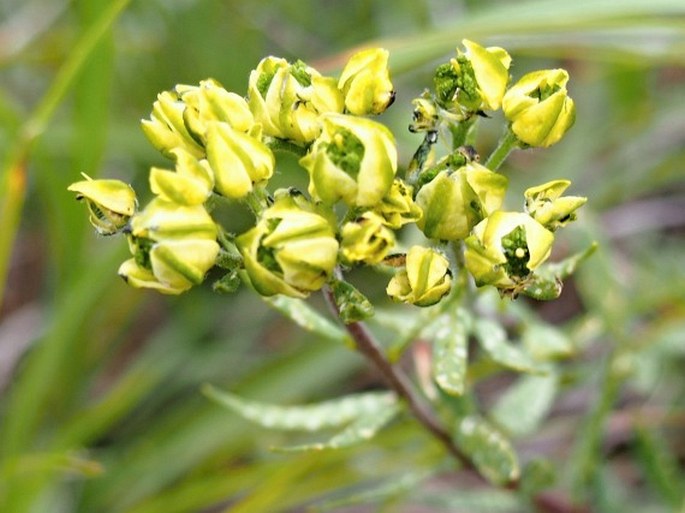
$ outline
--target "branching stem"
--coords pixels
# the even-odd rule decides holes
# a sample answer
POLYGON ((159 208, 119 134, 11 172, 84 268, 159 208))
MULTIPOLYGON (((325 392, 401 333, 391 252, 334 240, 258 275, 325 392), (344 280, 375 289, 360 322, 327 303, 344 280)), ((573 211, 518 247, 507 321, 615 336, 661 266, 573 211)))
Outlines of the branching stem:
MULTIPOLYGON (((406 374, 398 367, 391 364, 373 335, 363 322, 356 322, 345 325, 348 332, 354 341, 356 349, 363 355, 376 367, 392 390, 405 401, 408 407, 416 418, 435 438, 439 440, 464 468, 472 469, 473 465, 468 458, 455 446, 449 433, 441 424, 430 407, 420 396, 406 374)), ((330 287, 325 287, 324 294, 329 307, 335 315, 339 317, 339 310, 330 287)))

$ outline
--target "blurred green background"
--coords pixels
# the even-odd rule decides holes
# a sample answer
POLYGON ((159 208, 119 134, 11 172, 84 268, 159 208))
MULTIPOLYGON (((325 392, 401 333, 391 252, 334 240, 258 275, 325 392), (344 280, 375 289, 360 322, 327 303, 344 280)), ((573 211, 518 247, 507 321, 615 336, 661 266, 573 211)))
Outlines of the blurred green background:
MULTIPOLYGON (((410 100, 427 87, 435 65, 451 56, 463 37, 507 48, 514 57, 514 77, 534 68, 563 66, 571 72, 569 89, 577 104, 577 124, 560 144, 546 151, 518 152, 504 165, 515 193, 547 179, 567 177, 573 181, 571 193, 590 197, 579 221, 562 236, 562 252, 582 249, 588 241, 598 240, 601 248, 582 268, 557 302, 535 306, 536 315, 560 326, 576 345, 576 355, 565 364, 563 389, 548 419, 536 433, 516 441, 523 455, 549 457, 559 471, 555 490, 601 512, 684 512, 685 406, 685 4, 680 0, 605 0, 510 2, 491 0, 317 0, 250 2, 235 0, 4 0, 0 5, 0 288, 0 508, 3 513, 161 513, 302 511, 314 503, 339 511, 520 511, 509 492, 475 489, 451 472, 439 473, 408 494, 408 483, 441 462, 441 448, 409 420, 398 422, 371 443, 338 452, 297 455, 273 454, 267 449, 293 440, 253 427, 205 399, 198 390, 205 381, 250 397, 284 404, 317 400, 383 385, 360 358, 342 344, 303 332, 246 290, 229 297, 214 295, 206 285, 175 299, 127 287, 115 274, 127 251, 125 241, 95 236, 84 210, 65 189, 83 173, 129 181, 146 199, 148 167, 167 163, 150 147, 138 126, 160 91, 213 76, 229 90, 245 93, 249 71, 267 54, 303 59, 323 72, 336 73, 351 48, 370 44, 388 47, 398 101, 383 118, 395 132, 404 166, 421 139, 405 130, 411 116, 410 100), (348 497, 358 496, 370 505, 344 506, 348 497)), ((276 180, 303 183, 302 171, 285 165, 276 180)), ((499 134, 484 127, 478 149, 486 155, 499 134)), ((484 405, 495 400, 482 390, 484 405)))

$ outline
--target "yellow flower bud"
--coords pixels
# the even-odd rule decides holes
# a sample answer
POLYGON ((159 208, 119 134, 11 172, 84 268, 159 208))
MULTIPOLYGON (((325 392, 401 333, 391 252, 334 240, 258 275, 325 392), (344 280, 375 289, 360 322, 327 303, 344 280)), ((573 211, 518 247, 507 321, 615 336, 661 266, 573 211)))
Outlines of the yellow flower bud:
POLYGON ((179 240, 166 240, 154 243, 148 248, 149 253, 145 257, 149 263, 149 268, 142 266, 136 258, 129 259, 120 266, 119 273, 130 285, 139 288, 151 288, 167 294, 179 294, 202 282, 206 273, 214 264, 219 252, 219 244, 213 240, 191 239, 181 239, 179 240))
POLYGON ((534 71, 524 76, 508 90, 504 97, 502 105, 505 116, 511 123, 511 129, 520 141, 531 146, 540 147, 547 147, 559 141, 575 121, 575 108, 573 100, 567 94, 566 85, 569 79, 567 71, 560 69, 534 71))
POLYGON ((256 69, 251 72, 248 87, 249 106, 257 123, 261 123, 265 135, 283 139, 287 139, 299 144, 307 144, 315 139, 321 131, 319 116, 325 112, 342 112, 344 104, 342 94, 335 86, 335 82, 320 75, 316 70, 299 61, 290 65, 284 58, 268 57, 260 62, 256 69))
POLYGON ((473 275, 478 286, 493 285, 505 293, 516 294, 532 276, 532 272, 549 257, 554 239, 554 235, 526 213, 497 211, 479 223, 473 230, 473 234, 466 239, 465 264, 469 272, 473 275))
POLYGON ((395 230, 408 223, 416 222, 422 217, 422 209, 413 201, 413 188, 400 179, 395 179, 392 184, 390 189, 380 202, 372 210, 382 217, 385 225, 395 230))
POLYGON ((412 102, 414 109, 412 115, 412 122, 409 126, 409 130, 414 133, 424 131, 435 131, 437 128, 437 124, 439 119, 437 106, 433 100, 421 97, 413 99, 412 102))
POLYGON ((227 123, 234 129, 240 132, 246 133, 251 130, 254 125, 254 118, 245 99, 237 94, 226 90, 216 81, 209 79, 200 82, 199 87, 195 87, 181 94, 181 99, 187 105, 183 116, 185 125, 195 138, 206 144, 206 134, 208 122, 219 121, 227 123))
POLYGON ((501 207, 506 192, 508 181, 506 177, 494 172, 475 162, 470 162, 455 171, 441 173, 426 185, 421 188, 416 197, 416 204, 423 210, 423 215, 416 224, 428 238, 442 240, 457 240, 466 238, 477 223, 501 207))
POLYGON ((526 203, 525 206, 527 212, 537 221, 548 229, 552 231, 564 226, 570 222, 576 219, 575 211, 587 202, 587 198, 575 196, 566 196, 562 197, 563 192, 567 189, 571 182, 567 180, 554 180, 538 186, 527 189, 524 194, 526 203))
POLYGON ((304 297, 310 292, 320 289, 331 275, 337 260, 338 243, 335 237, 335 229, 325 217, 317 213, 315 207, 305 204, 301 196, 294 196, 291 191, 277 191, 275 203, 263 212, 256 226, 236 239, 238 248, 243 256, 245 268, 252 284, 258 293, 267 296, 282 294, 293 297, 304 297))
POLYGON ((342 72, 337 86, 345 94, 345 106, 348 112, 354 115, 381 114, 391 105, 395 97, 395 92, 389 76, 388 63, 389 52, 381 48, 371 48, 356 53, 349 59, 342 72))
POLYGON ((171 151, 176 159, 176 172, 154 167, 150 170, 149 180, 151 189, 153 193, 168 201, 182 205, 198 205, 204 203, 211 194, 214 184, 214 179, 212 171, 206 159, 198 160, 185 150, 178 148, 171 151))
POLYGON ((370 265, 381 263, 395 244, 394 232, 384 225, 384 218, 373 212, 367 211, 357 219, 344 224, 341 231, 341 254, 346 263, 353 264, 363 262, 370 265))
POLYGON ((274 156, 270 149, 253 134, 246 134, 235 129, 225 122, 214 122, 207 122, 207 159, 214 174, 215 188, 221 194, 230 198, 242 198, 253 190, 254 185, 263 183, 272 176, 275 163, 274 156))
POLYGON ((499 109, 509 78, 508 70, 512 60, 506 51, 498 47, 485 48, 471 41, 465 39, 461 42, 465 48, 465 52, 458 52, 457 58, 438 67, 435 75, 434 82, 438 103, 445 108, 454 111, 461 111, 466 115, 486 110, 495 110, 499 109))
POLYGON ((310 173, 309 193, 329 206, 341 199, 350 206, 371 207, 379 203, 390 189, 397 169, 397 152, 392 134, 385 126, 368 119, 339 114, 328 114, 323 117, 323 132, 299 163, 310 173))
POLYGON ((93 180, 88 175, 82 174, 86 179, 69 185, 68 190, 77 193, 77 200, 85 200, 89 211, 89 221, 101 235, 112 235, 122 230, 127 224, 130 218, 135 212, 137 204, 135 193, 130 185, 118 180, 106 179, 93 180))
POLYGON ((447 294, 451 287, 451 274, 449 270, 449 261, 441 254, 433 249, 420 246, 412 246, 407 253, 405 267, 398 271, 389 283, 386 289, 387 294, 394 300, 412 304, 423 307, 435 304, 447 294))
POLYGON ((201 158, 205 155, 203 148, 193 137, 186 128, 183 116, 186 107, 175 92, 167 91, 159 94, 153 105, 153 109, 149 120, 142 120, 141 125, 145 134, 154 147, 168 157, 173 158, 172 150, 176 148, 183 148, 197 158, 201 158))
POLYGON ((148 239, 155 241, 174 239, 192 239, 215 240, 217 236, 217 227, 212 218, 202 205, 181 205, 159 198, 155 198, 146 206, 144 210, 132 217, 130 223, 131 233, 134 237, 148 239))

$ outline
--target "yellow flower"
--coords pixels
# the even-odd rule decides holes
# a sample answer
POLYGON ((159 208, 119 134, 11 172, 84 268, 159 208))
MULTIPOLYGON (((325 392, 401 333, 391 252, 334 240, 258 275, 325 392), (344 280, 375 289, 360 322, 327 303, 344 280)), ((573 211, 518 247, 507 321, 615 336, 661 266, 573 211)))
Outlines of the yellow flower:
POLYGON ((512 60, 504 49, 497 47, 485 48, 465 38, 462 42, 466 50, 458 53, 457 58, 438 67, 435 75, 434 82, 438 103, 445 108, 452 110, 463 110, 466 114, 478 112, 484 110, 499 110, 509 79, 509 74, 508 70, 512 60))
POLYGON ((554 180, 538 186, 527 189, 524 194, 526 202, 525 206, 527 213, 549 230, 554 231, 563 226, 576 219, 575 211, 587 202, 587 198, 575 196, 562 196, 563 192, 567 189, 571 182, 567 180, 554 180))
POLYGON ((386 292, 393 300, 412 304, 423 307, 435 304, 451 290, 451 274, 449 270, 449 262, 442 254, 433 249, 420 246, 412 246, 407 253, 405 267, 396 273, 387 286, 386 292))
POLYGON ((192 239, 215 240, 217 236, 217 227, 212 218, 202 205, 180 205, 158 197, 151 201, 145 208, 131 219, 130 223, 131 233, 134 237, 148 239, 155 241, 174 239, 192 239))
POLYGON ((129 259, 120 266, 118 274, 128 283, 137 288, 151 288, 167 294, 179 294, 202 282, 206 273, 214 264, 219 252, 219 246, 216 241, 199 239, 166 240, 153 243, 148 249, 148 254, 142 259, 148 262, 149 268, 140 264, 141 257, 129 259))
POLYGON ((569 77, 567 72, 561 69, 535 71, 524 76, 508 90, 503 99, 502 105, 505 116, 511 123, 511 129, 520 141, 531 146, 540 147, 547 147, 559 141, 575 121, 575 108, 573 100, 569 97, 566 88, 569 77))
POLYGON ((245 268, 252 284, 259 294, 267 296, 282 294, 293 297, 305 297, 310 292, 320 289, 331 275, 337 260, 338 243, 335 237, 335 230, 327 218, 317 212, 315 207, 306 203, 303 198, 292 191, 281 190, 277 191, 274 204, 263 212, 256 226, 236 239, 239 250, 243 256, 245 268))
POLYGON ((154 104, 149 120, 141 120, 141 126, 146 136, 154 147, 167 157, 173 158, 172 149, 181 148, 198 158, 203 158, 205 149, 193 138, 186 127, 184 120, 184 113, 186 106, 175 91, 166 91, 159 94, 154 104))
POLYGON ((215 187, 220 194, 230 198, 242 198, 252 191, 255 185, 264 183, 272 176, 275 164, 275 159, 271 150, 259 138, 258 134, 247 134, 235 129, 225 122, 212 121, 207 123, 207 159, 214 175, 215 187))
POLYGON ((416 197, 416 202, 424 214, 416 224, 428 238, 442 240, 458 240, 467 237, 473 227, 490 214, 501 207, 506 191, 508 180, 502 175, 494 172, 475 162, 470 162, 452 172, 443 172, 421 188, 416 197))
POLYGON ((185 125, 194 137, 206 144, 206 135, 208 122, 219 121, 229 124, 233 129, 243 133, 250 132, 255 122, 246 100, 237 94, 226 90, 215 80, 209 79, 200 82, 199 87, 190 87, 181 94, 181 99, 186 106, 183 115, 185 125))
POLYGON ((350 206, 371 207, 379 203, 390 189, 397 169, 397 152, 392 134, 385 126, 369 119, 339 114, 323 115, 323 131, 308 153, 299 162, 310 174, 309 192, 313 197, 331 205, 340 199, 350 206))
POLYGON ((337 87, 344 93, 346 111, 354 115, 381 114, 391 105, 395 97, 395 92, 389 76, 388 63, 389 52, 381 48, 371 48, 356 53, 349 59, 342 72, 337 87))
POLYGON ((400 179, 395 179, 392 184, 390 189, 380 202, 372 210, 382 217, 385 225, 395 230, 408 223, 416 222, 421 218, 422 214, 421 209, 414 201, 412 196, 413 188, 400 179))
POLYGON ((88 175, 82 174, 86 179, 69 185, 68 190, 77 193, 76 200, 85 200, 89 211, 89 221, 101 235, 111 235, 119 232, 126 226, 130 218, 135 212, 137 203, 135 193, 130 185, 118 180, 106 179, 91 179, 88 175))
POLYGON ((395 237, 393 232, 386 226, 383 217, 368 210, 357 219, 344 224, 341 231, 341 253, 343 258, 347 263, 352 264, 363 262, 370 265, 377 264, 383 260, 395 244, 395 237))
POLYGON ((531 276, 532 272, 549 257, 554 239, 554 235, 526 213, 497 211, 479 223, 473 230, 473 234, 466 239, 465 264, 469 272, 473 275, 478 286, 493 285, 505 292, 517 292, 531 276))
POLYGON ((298 144, 307 144, 315 139, 321 132, 319 116, 326 112, 342 112, 344 105, 342 93, 338 90, 334 79, 321 76, 318 72, 301 61, 291 64, 284 59, 273 57, 267 57, 260 62, 255 70, 250 73, 248 91, 249 105, 257 123, 261 124, 266 136, 290 140, 298 144))
POLYGON ((206 159, 199 160, 185 150, 177 148, 171 151, 176 159, 176 171, 167 170, 154 167, 150 170, 149 180, 151 189, 153 193, 168 201, 182 205, 198 205, 204 203, 211 194, 214 184, 214 175, 206 159))

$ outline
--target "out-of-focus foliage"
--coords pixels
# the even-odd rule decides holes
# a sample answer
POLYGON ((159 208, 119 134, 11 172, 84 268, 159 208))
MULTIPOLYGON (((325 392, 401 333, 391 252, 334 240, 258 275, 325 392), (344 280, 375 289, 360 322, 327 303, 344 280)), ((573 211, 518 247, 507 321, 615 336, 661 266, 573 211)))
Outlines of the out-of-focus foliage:
MULTIPOLYGON (((499 369, 497 355, 522 345, 554 371, 517 377, 500 372, 482 381, 476 397, 492 414, 483 425, 495 425, 513 437, 527 484, 544 480, 542 457, 557 471, 553 492, 590 504, 597 512, 666 512, 683 508, 685 399, 685 130, 685 6, 678 0, 605 0, 512 2, 449 0, 250 2, 237 1, 8 0, 0 5, 0 298, 0 512, 189 513, 203 511, 270 512, 298 510, 310 504, 341 511, 517 511, 521 503, 508 492, 465 488, 456 472, 434 472, 443 450, 411 420, 396 421, 372 441, 352 448, 314 453, 265 453, 265 448, 309 444, 311 439, 257 430, 200 394, 201 384, 208 382, 253 400, 280 404, 307 403, 382 386, 336 328, 313 315, 296 325, 279 314, 291 305, 276 298, 270 308, 246 291, 225 297, 200 287, 176 299, 127 288, 115 275, 127 249, 120 242, 95 236, 66 186, 82 173, 125 180, 144 192, 149 166, 163 164, 138 127, 159 91, 212 76, 232 91, 246 91, 248 73, 265 54, 305 60, 323 71, 338 70, 353 47, 369 44, 387 47, 398 99, 384 117, 397 137, 401 163, 405 166, 421 139, 406 130, 411 114, 410 100, 420 94, 436 64, 452 54, 463 38, 508 48, 515 58, 517 76, 536 68, 563 66, 570 70, 569 92, 576 102, 577 122, 561 143, 547 150, 514 153, 503 169, 514 192, 561 176, 574 182, 572 192, 589 198, 556 260, 599 242, 599 249, 578 270, 557 301, 531 309, 493 297, 482 300, 483 319, 499 315, 510 321, 511 332, 493 336, 486 320, 473 328, 487 357, 470 366, 464 379, 481 379, 499 369)), ((412 335, 395 310, 376 312, 374 327, 412 335)), ((292 166, 273 179, 306 186, 306 174, 292 166)), ((351 279, 375 284, 381 296, 385 279, 367 273, 351 279)), ((500 134, 484 132, 482 153, 487 154, 500 134)), ((412 354, 420 369, 422 346, 412 354)), ((445 350, 464 341, 445 340, 445 350)))

